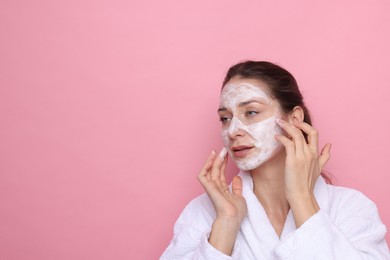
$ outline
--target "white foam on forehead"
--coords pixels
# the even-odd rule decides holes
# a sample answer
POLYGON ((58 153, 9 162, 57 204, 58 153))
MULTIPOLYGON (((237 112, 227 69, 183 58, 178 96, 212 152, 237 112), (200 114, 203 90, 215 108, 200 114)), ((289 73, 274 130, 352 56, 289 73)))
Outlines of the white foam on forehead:
POLYGON ((243 83, 235 84, 231 83, 226 85, 223 89, 220 100, 222 106, 233 109, 236 107, 238 103, 248 101, 254 98, 259 98, 264 99, 269 102, 270 100, 268 96, 260 87, 253 85, 249 83, 243 83))

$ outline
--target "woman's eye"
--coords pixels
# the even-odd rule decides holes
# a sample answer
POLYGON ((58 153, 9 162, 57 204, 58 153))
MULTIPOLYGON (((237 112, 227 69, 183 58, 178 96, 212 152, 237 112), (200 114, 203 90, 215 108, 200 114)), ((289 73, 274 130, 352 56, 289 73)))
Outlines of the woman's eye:
POLYGON ((223 123, 226 123, 230 118, 225 116, 221 116, 223 117, 220 117, 220 121, 223 123))
POLYGON ((258 112, 256 111, 248 111, 244 114, 246 114, 246 116, 252 117, 258 114, 258 112))

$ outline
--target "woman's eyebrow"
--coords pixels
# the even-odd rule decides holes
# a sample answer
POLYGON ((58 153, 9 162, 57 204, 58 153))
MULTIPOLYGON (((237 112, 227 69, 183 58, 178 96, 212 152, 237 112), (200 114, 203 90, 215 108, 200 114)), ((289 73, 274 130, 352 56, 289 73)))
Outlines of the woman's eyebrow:
MULTIPOLYGON (((240 107, 245 106, 251 103, 255 102, 261 104, 266 104, 266 103, 259 100, 250 100, 248 101, 247 101, 239 103, 238 107, 239 106, 240 107)), ((224 107, 222 107, 218 109, 217 112, 220 112, 225 111, 228 109, 224 107)))
POLYGON ((249 104, 254 102, 262 104, 266 104, 264 102, 257 100, 248 100, 250 101, 241 102, 238 106, 240 107, 245 106, 249 104))

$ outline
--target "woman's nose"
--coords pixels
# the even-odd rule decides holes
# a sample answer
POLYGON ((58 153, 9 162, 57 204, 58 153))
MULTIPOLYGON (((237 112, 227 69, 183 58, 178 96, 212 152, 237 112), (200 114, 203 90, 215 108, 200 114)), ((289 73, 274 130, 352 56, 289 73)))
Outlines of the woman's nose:
POLYGON ((234 117, 233 117, 230 123, 228 130, 228 134, 230 138, 235 138, 239 136, 241 136, 245 134, 245 125, 238 119, 234 117))

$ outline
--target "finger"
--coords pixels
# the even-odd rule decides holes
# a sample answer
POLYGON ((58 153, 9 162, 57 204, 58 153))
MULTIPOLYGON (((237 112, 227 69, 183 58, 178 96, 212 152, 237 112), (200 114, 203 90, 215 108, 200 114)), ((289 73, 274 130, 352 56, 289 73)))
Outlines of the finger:
POLYGON ((225 172, 221 172, 220 182, 222 186, 224 191, 229 191, 229 188, 226 182, 226 174, 225 172))
POLYGON ((206 180, 207 180, 207 172, 208 174, 210 170, 214 159, 216 154, 215 151, 212 151, 206 161, 199 174, 198 175, 198 179, 202 182, 206 180))
POLYGON ((321 170, 322 171, 328 161, 329 161, 330 157, 331 144, 329 143, 327 144, 326 144, 322 150, 320 155, 319 158, 319 166, 321 170))
POLYGON ((234 176, 232 182, 232 193, 237 196, 242 196, 242 181, 240 177, 238 176, 234 176))
POLYGON ((223 147, 219 155, 222 160, 224 160, 227 154, 227 148, 225 147, 223 147))
POLYGON ((226 172, 225 172, 227 164, 228 159, 228 155, 226 153, 224 160, 224 161, 221 168, 220 180, 225 186, 226 184, 226 172))
POLYGON ((294 142, 290 140, 290 139, 285 136, 281 135, 275 135, 275 139, 282 143, 282 144, 285 148, 287 155, 295 155, 295 149, 294 142))
POLYGON ((219 179, 221 174, 221 168, 223 164, 224 160, 224 158, 221 158, 226 156, 226 149, 224 146, 223 148, 219 154, 219 156, 216 156, 214 161, 213 162, 211 169, 211 179, 214 180, 219 179))
POLYGON ((318 154, 318 131, 309 124, 305 122, 295 121, 294 122, 294 126, 295 126, 300 129, 308 135, 308 143, 310 150, 316 154, 318 154))
POLYGON ((205 163, 200 172, 203 175, 210 169, 212 165, 216 154, 215 151, 212 151, 208 157, 205 163))
POLYGON ((295 149, 295 154, 303 154, 304 152, 304 147, 306 144, 302 131, 295 127, 291 124, 284 120, 280 118, 277 120, 276 121, 282 129, 286 131, 288 135, 292 137, 294 143, 295 149))

